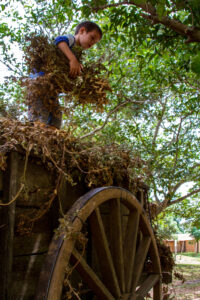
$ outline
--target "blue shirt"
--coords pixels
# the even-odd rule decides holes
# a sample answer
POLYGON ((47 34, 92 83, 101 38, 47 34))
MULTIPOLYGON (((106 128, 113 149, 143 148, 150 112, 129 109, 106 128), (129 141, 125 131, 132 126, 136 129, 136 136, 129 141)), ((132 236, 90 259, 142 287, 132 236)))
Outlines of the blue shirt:
POLYGON ((55 39, 54 44, 57 45, 61 42, 66 42, 68 45, 70 49, 72 49, 75 43, 75 37, 71 34, 69 34, 65 36, 59 36, 55 39))

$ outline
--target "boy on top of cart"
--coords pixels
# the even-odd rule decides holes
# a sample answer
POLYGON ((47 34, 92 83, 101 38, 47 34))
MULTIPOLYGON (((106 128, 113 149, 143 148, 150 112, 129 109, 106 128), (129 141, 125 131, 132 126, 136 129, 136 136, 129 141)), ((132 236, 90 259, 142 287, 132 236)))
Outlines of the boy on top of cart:
MULTIPOLYGON (((83 49, 89 49, 94 45, 101 40, 102 36, 102 31, 100 27, 96 23, 89 21, 84 21, 77 26, 75 30, 75 35, 69 34, 62 36, 58 36, 55 40, 55 44, 64 54, 68 58, 70 67, 69 76, 73 78, 81 74, 83 67, 76 57, 73 52, 73 48, 75 45, 79 46, 83 49)), ((60 105, 58 99, 58 94, 56 98, 51 99, 54 103, 54 108, 56 105, 56 111, 50 111, 44 104, 42 99, 35 99, 34 103, 30 103, 28 110, 28 118, 30 122, 38 121, 50 126, 54 128, 60 129, 62 121, 62 113, 60 109, 60 105)), ((46 74, 42 71, 38 72, 33 72, 30 76, 30 78, 34 79, 40 76, 44 76, 46 74)))

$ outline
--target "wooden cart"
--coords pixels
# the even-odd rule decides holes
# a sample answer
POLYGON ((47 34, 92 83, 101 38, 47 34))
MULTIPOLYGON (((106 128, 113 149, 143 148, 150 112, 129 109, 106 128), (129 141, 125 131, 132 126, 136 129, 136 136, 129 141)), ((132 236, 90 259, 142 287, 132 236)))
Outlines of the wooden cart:
MULTIPOLYGON (((27 170, 27 180, 32 186, 29 191, 30 199, 19 198, 7 206, 0 206, 0 236, 1 248, 0 253, 1 257, 0 264, 0 300, 32 300, 84 299, 111 300, 118 299, 125 300, 146 299, 151 296, 155 300, 162 300, 161 286, 162 282, 162 277, 159 256, 155 239, 150 223, 143 208, 144 201, 147 192, 145 188, 139 188, 135 195, 122 188, 110 186, 106 187, 101 187, 88 191, 81 185, 72 186, 64 182, 59 193, 59 201, 55 201, 47 214, 38 221, 29 235, 21 235, 16 233, 16 226, 21 212, 25 215, 31 210, 38 210, 44 200, 46 190, 41 197, 41 190, 52 186, 53 174, 49 174, 41 165, 36 165, 29 162, 27 170), (54 229, 58 226, 59 210, 59 205, 62 205, 65 215, 62 225, 56 233, 54 229), (35 188, 38 192, 33 194, 35 188)), ((9 156, 6 171, 0 173, 0 181, 1 199, 4 204, 8 203, 20 189, 20 179, 22 175, 25 161, 24 157, 13 151, 9 156)))

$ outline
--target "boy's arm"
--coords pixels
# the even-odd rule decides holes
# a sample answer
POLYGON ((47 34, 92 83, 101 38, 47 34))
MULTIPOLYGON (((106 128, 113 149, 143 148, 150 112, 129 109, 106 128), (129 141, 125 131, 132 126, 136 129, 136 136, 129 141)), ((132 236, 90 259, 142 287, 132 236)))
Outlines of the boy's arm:
POLYGON ((65 41, 61 42, 57 45, 59 49, 63 52, 65 56, 69 59, 70 69, 69 75, 73 77, 77 77, 76 76, 81 74, 82 66, 67 44, 68 43, 64 42, 65 41))

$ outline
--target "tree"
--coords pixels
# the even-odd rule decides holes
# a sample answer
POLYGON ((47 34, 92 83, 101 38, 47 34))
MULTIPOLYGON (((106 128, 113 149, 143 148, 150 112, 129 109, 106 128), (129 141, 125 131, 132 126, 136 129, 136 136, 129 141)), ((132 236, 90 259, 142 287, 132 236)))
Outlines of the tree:
POLYGON ((118 129, 118 139, 125 133, 143 158, 149 162, 149 183, 153 191, 152 197, 158 206, 157 214, 168 206, 178 203, 191 196, 199 194, 199 158, 195 155, 198 151, 196 148, 198 137, 199 76, 194 74, 190 67, 194 65, 194 60, 198 65, 199 39, 194 37, 195 34, 199 35, 199 20, 198 15, 200 4, 196 1, 148 1, 124 1, 117 3, 109 1, 100 4, 94 1, 84 1, 86 13, 97 12, 104 16, 107 23, 105 27, 109 32, 109 37, 117 39, 116 53, 113 57, 113 61, 120 57, 117 62, 120 66, 113 70, 118 76, 116 85, 122 94, 129 95, 130 102, 129 109, 124 109, 123 116, 119 113, 119 122, 115 121, 115 134, 118 129), (179 191, 185 183, 194 180, 195 184, 189 192, 184 195, 179 191), (137 105, 132 99, 149 99, 142 105, 137 105), (132 87, 123 84, 125 79, 132 87), (122 87, 119 85, 122 80, 122 87))
MULTIPOLYGON (((100 1, 86 0, 84 2, 83 11, 87 14, 90 10, 93 12, 97 12, 100 10, 104 10, 110 8, 114 8, 110 11, 117 13, 116 8, 120 7, 122 14, 122 18, 125 11, 124 7, 130 6, 132 9, 132 19, 139 23, 148 24, 144 21, 148 20, 150 26, 161 24, 167 29, 171 30, 187 39, 186 43, 196 42, 200 42, 200 31, 198 27, 200 25, 199 20, 200 5, 198 0, 193 0, 189 1, 181 0, 172 1, 168 0, 155 0, 145 1, 147 0, 119 1, 118 3, 113 1, 100 1)), ((115 20, 115 24, 120 24, 120 20, 115 18, 113 15, 112 20, 115 20)), ((128 17, 131 18, 131 13, 128 17)), ((130 23, 128 19, 127 22, 130 23)))
POLYGON ((174 214, 168 214, 164 212, 160 214, 156 221, 154 221, 154 227, 156 231, 157 236, 159 239, 160 240, 164 240, 168 239, 169 240, 176 239, 176 235, 181 232, 178 225, 178 221, 176 219, 173 215, 174 214))
MULTIPOLYGON (((26 74, 26 66, 17 62, 12 52, 11 44, 16 43, 22 50, 26 43, 25 36, 31 32, 44 32, 51 36, 63 33, 63 27, 71 29, 83 18, 90 18, 102 25, 104 36, 100 44, 88 53, 88 60, 96 60, 102 56, 109 75, 112 92, 109 96, 109 103, 102 114, 94 113, 90 107, 77 107, 71 111, 71 115, 65 117, 65 126, 74 126, 74 132, 79 138, 84 139, 92 138, 99 143, 108 143, 112 140, 122 144, 126 143, 136 155, 140 156, 147 162, 146 166, 147 182, 151 189, 150 198, 155 204, 157 214, 172 206, 177 207, 183 202, 185 214, 190 205, 184 201, 192 197, 197 204, 200 189, 199 160, 199 105, 200 100, 199 91, 199 74, 198 67, 200 46, 199 41, 199 21, 198 14, 200 5, 198 1, 193 0, 189 1, 180 0, 172 1, 165 0, 159 1, 153 0, 148 2, 141 0, 116 2, 112 1, 91 1, 87 0, 79 1, 41 1, 37 0, 28 5, 26 1, 6 2, 6 5, 0 5, 3 15, 16 20, 16 25, 10 28, 1 18, 0 31, 2 50, 2 59, 16 75, 26 74), (23 16, 16 12, 15 3, 22 5, 25 11, 23 16), (181 191, 186 183, 192 181, 193 185, 187 192, 181 191)), ((20 88, 18 93, 14 87, 12 98, 14 104, 20 101, 20 88)), ((10 103, 6 97, 5 86, 2 86, 2 97, 7 107, 10 103)), ((200 214, 198 210, 194 218, 199 219, 200 214)), ((10 88, 14 86, 11 81, 10 88)))
POLYGON ((199 247, 200 233, 200 229, 196 228, 198 227, 194 227, 191 229, 191 233, 194 237, 196 241, 197 245, 197 253, 199 253, 199 247))

